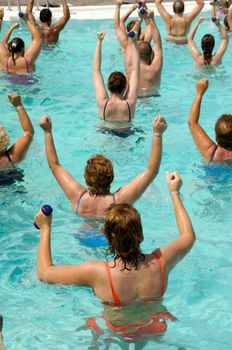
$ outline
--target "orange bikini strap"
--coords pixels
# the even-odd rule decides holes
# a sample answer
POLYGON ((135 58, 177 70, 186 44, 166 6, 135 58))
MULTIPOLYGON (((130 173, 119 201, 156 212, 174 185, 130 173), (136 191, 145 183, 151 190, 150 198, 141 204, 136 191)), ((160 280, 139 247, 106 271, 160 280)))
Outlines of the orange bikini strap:
POLYGON ((110 267, 108 262, 105 262, 106 269, 107 273, 107 276, 109 281, 112 294, 114 301, 116 305, 120 305, 120 301, 118 296, 113 286, 112 279, 110 271, 110 267))
POLYGON ((157 260, 160 266, 162 275, 162 283, 161 298, 164 295, 165 291, 165 270, 163 262, 160 255, 156 252, 153 252, 152 255, 155 256, 155 257, 157 260))

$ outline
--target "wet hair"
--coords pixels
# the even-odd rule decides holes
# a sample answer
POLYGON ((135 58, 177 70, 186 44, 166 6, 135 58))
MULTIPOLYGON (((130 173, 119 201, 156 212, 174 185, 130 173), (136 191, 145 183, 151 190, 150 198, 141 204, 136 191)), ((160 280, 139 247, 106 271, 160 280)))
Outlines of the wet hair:
POLYGON ((21 52, 25 47, 24 41, 20 38, 16 37, 17 38, 13 38, 8 44, 8 50, 10 51, 12 59, 14 65, 16 64, 15 61, 15 57, 14 57, 16 53, 21 52))
MULTIPOLYGON (((136 21, 133 20, 129 22, 126 26, 127 32, 129 33, 133 28, 136 22, 136 21)), ((140 26, 138 33, 138 38, 141 34, 141 28, 140 26)))
POLYGON ((201 47, 203 51, 203 53, 204 61, 205 65, 210 65, 210 64, 212 57, 212 52, 215 45, 215 40, 213 36, 214 35, 209 34, 205 34, 207 35, 204 35, 201 41, 201 47))
POLYGON ((46 8, 47 9, 42 9, 40 12, 40 17, 39 17, 41 22, 44 23, 48 22, 50 21, 52 17, 52 13, 51 10, 46 8))
POLYGON ((7 150, 7 147, 9 143, 9 136, 4 127, 2 126, 0 126, 0 154, 4 154, 7 150))
POLYGON ((225 28, 228 32, 230 29, 230 27, 228 21, 228 16, 225 16, 224 19, 224 21, 225 28))
POLYGON ((109 77, 108 82, 108 88, 111 93, 121 94, 125 89, 127 85, 127 81, 125 76, 123 73, 116 71, 117 72, 112 72, 109 77))
POLYGON ((142 41, 138 43, 138 52, 139 50, 140 59, 150 64, 153 58, 154 53, 152 48, 150 44, 146 41, 142 41))
POLYGON ((88 189, 90 196, 103 195, 109 194, 110 192, 110 186, 114 178, 113 166, 110 160, 100 154, 97 154, 89 159, 85 168, 85 172, 84 176, 88 187, 88 189))
POLYGON ((111 255, 114 259, 114 266, 116 266, 116 259, 121 259, 123 266, 122 270, 131 270, 131 268, 138 269, 140 261, 144 261, 145 257, 142 253, 140 249, 140 245, 143 240, 143 232, 140 215, 136 209, 129 204, 112 204, 109 209, 105 218, 105 222, 102 231, 106 236, 109 243, 109 247, 107 251, 107 256, 111 255))
POLYGON ((173 12, 176 14, 182 14, 184 12, 185 6, 183 1, 181 0, 176 0, 175 2, 174 0, 173 7, 173 12))
POLYGON ((229 150, 232 150, 232 114, 224 114, 220 117, 219 117, 215 125, 215 128, 216 140, 219 146, 229 150))

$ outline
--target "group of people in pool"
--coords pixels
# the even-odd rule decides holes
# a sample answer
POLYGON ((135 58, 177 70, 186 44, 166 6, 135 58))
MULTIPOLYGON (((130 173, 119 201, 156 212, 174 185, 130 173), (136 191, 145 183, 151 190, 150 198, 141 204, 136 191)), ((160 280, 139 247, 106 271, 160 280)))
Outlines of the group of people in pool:
MULTIPOLYGON (((41 118, 39 123, 44 132, 47 161, 52 172, 71 204, 73 211, 78 215, 85 218, 104 219, 103 231, 109 244, 108 253, 112 258, 111 262, 100 261, 91 261, 71 266, 60 266, 53 264, 50 239, 52 222, 52 215, 46 216, 40 210, 35 217, 35 223, 40 229, 40 237, 38 253, 38 279, 49 283, 73 284, 91 287, 105 305, 125 307, 137 302, 141 305, 161 301, 167 287, 169 273, 174 267, 191 249, 195 240, 195 235, 190 218, 183 204, 179 193, 182 185, 182 180, 179 174, 175 172, 166 174, 167 185, 174 208, 179 235, 176 239, 148 254, 143 253, 140 246, 143 240, 143 232, 140 214, 132 205, 141 197, 158 173, 162 157, 162 139, 167 126, 165 118, 160 115, 155 117, 152 127, 153 131, 150 158, 144 171, 114 193, 111 192, 111 185, 114 178, 113 166, 110 160, 100 154, 91 157, 87 162, 84 174, 87 187, 82 185, 60 164, 53 139, 51 118, 48 114, 41 118)), ((104 32, 98 32, 94 60, 93 75, 96 98, 100 117, 110 123, 121 123, 122 127, 132 119, 135 113, 137 97, 154 96, 160 84, 162 65, 162 44, 160 34, 154 19, 154 14, 147 7, 144 1, 139 4, 138 19, 127 25, 128 34, 125 28, 125 21, 138 5, 134 6, 124 16, 120 17, 121 0, 117 0, 114 21, 115 31, 125 57, 126 76, 120 72, 114 72, 110 75, 106 89, 101 72, 101 51, 104 32), (146 29, 141 33, 141 23, 144 19, 146 29), (154 48, 149 44, 153 40, 154 48)), ((64 27, 70 16, 66 0, 62 0, 65 16, 56 24, 51 27, 51 19, 44 21, 41 15, 42 27, 37 25, 32 14, 33 0, 30 1, 23 18, 32 36, 32 42, 26 51, 18 37, 8 43, 11 32, 15 29, 16 25, 11 26, 0 45, 0 58, 3 70, 9 73, 30 72, 34 70, 34 64, 44 41, 46 43, 58 40, 59 31, 64 27)), ((197 0, 197 5, 189 15, 184 16, 184 3, 180 0, 173 3, 174 17, 168 14, 160 0, 156 0, 156 5, 168 28, 168 40, 178 44, 188 43, 191 52, 197 65, 214 65, 219 64, 228 44, 227 30, 216 21, 222 37, 222 42, 216 54, 212 55, 213 45, 209 35, 202 38, 203 56, 197 49, 193 39, 198 26, 203 21, 200 17, 187 37, 192 21, 202 9, 205 3, 201 0, 197 0)), ((216 142, 209 137, 199 122, 201 103, 208 86, 208 79, 202 78, 196 84, 196 93, 190 110, 188 122, 191 133, 198 149, 208 162, 221 162, 232 166, 232 114, 224 114, 217 121, 215 126, 216 142)), ((24 134, 8 149, 9 137, 3 126, 0 129, 0 166, 2 171, 15 171, 17 163, 23 159, 33 138, 34 130, 20 96, 10 93, 9 100, 16 109, 24 134)), ((123 319, 115 319, 109 311, 105 312, 105 318, 108 326, 126 337, 141 337, 145 335, 160 334, 166 329, 166 319, 176 319, 166 311, 162 311, 144 316, 142 320, 134 319, 134 314, 123 319)), ((93 331, 102 334, 95 319, 90 319, 87 324, 93 331)))

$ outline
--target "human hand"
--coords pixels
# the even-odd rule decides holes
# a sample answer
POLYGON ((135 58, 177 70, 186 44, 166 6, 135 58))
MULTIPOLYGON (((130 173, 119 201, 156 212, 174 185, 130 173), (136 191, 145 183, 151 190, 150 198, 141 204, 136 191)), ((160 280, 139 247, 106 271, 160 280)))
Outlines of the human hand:
POLYGON ((141 8, 142 7, 146 9, 147 9, 147 6, 145 0, 140 0, 139 2, 143 3, 142 4, 141 8))
POLYGON ((153 132, 161 135, 164 133, 167 128, 167 123, 165 119, 162 115, 158 115, 154 118, 153 125, 153 132))
POLYGON ((196 89, 198 94, 199 93, 200 95, 204 95, 204 94, 208 87, 208 80, 207 78, 203 78, 199 80, 198 80, 196 84, 196 89))
POLYGON ((179 192, 180 188, 181 188, 183 183, 181 178, 178 172, 173 172, 171 173, 167 172, 166 175, 166 180, 169 192, 171 193, 174 192, 179 192))
POLYGON ((116 0, 116 5, 121 6, 123 4, 123 0, 116 0))
POLYGON ((98 40, 103 41, 105 34, 104 32, 98 32, 97 35, 98 40))
POLYGON ((154 11, 148 9, 147 12, 147 17, 150 19, 154 19, 154 11))
POLYGON ((137 4, 133 4, 132 7, 132 9, 133 11, 137 9, 138 5, 137 4))
POLYGON ((44 215, 42 211, 41 210, 35 215, 34 222, 40 229, 43 229, 47 227, 50 228, 52 221, 52 214, 48 215, 49 216, 44 215))
POLYGON ((20 27, 20 24, 18 23, 13 23, 15 24, 11 25, 11 29, 13 30, 20 27))
POLYGON ((199 24, 203 22, 204 20, 205 22, 205 17, 199 17, 198 21, 196 22, 199 24))
POLYGON ((2 8, 0 8, 0 18, 3 18, 4 16, 4 9, 2 8))
POLYGON ((23 16, 21 18, 25 21, 27 21, 29 18, 29 14, 27 13, 23 13, 23 16))
POLYGON ((47 114, 42 117, 41 118, 39 122, 40 127, 46 132, 51 132, 52 126, 52 122, 51 117, 47 114))
POLYGON ((16 106, 21 106, 22 104, 20 95, 14 93, 10 93, 9 92, 8 97, 13 106, 18 107, 16 106))

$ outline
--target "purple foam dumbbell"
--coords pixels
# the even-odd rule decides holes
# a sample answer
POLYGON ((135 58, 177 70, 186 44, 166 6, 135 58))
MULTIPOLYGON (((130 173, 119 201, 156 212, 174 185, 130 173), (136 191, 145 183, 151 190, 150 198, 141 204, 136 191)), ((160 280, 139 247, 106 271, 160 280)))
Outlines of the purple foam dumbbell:
MULTIPOLYGON (((53 212, 53 208, 49 205, 45 204, 46 205, 43 205, 41 209, 42 213, 46 216, 48 216, 53 212)), ((36 229, 40 229, 36 223, 34 221, 34 225, 36 229)))
POLYGON ((143 7, 141 8, 140 9, 140 14, 143 15, 144 15, 146 11, 145 10, 143 7))
POLYGON ((142 7, 143 3, 140 1, 138 1, 138 8, 140 9, 142 7))
POLYGON ((20 11, 18 14, 19 17, 22 18, 24 14, 22 14, 24 13, 20 11))

